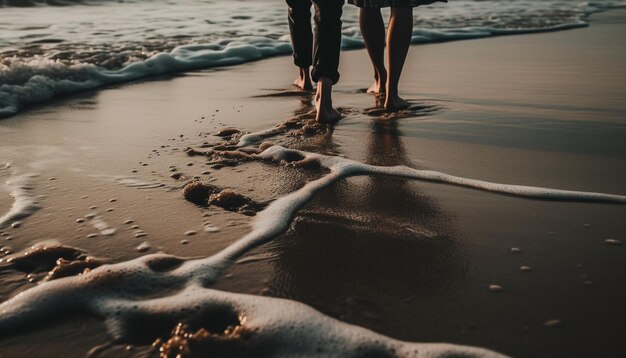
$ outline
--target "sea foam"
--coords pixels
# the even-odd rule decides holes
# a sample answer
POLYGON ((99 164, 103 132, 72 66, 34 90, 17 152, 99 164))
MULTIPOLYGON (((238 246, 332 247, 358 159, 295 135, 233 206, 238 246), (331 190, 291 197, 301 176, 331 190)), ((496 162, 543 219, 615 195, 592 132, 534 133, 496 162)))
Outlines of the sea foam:
POLYGON ((0 166, 0 178, 8 176, 3 186, 2 186, 14 199, 12 206, 8 211, 0 217, 0 229, 8 226, 15 221, 28 217, 40 209, 39 205, 36 198, 32 193, 31 182, 36 175, 34 174, 11 174, 7 172, 11 169, 9 165, 0 166))
MULTIPOLYGON (((84 274, 46 282, 27 290, 0 304, 0 333, 4 336, 39 323, 73 314, 86 314, 104 320, 111 335, 118 343, 136 343, 162 336, 180 321, 199 329, 212 322, 225 320, 222 333, 235 323, 248 333, 243 341, 236 337, 234 345, 219 345, 222 356, 244 356, 263 351, 266 356, 317 356, 321 355, 348 356, 370 355, 396 357, 442 357, 458 355, 472 357, 498 357, 502 355, 485 349, 455 345, 401 342, 327 317, 303 304, 287 300, 222 292, 209 288, 227 269, 256 247, 274 239, 287 229, 295 214, 322 189, 345 177, 361 175, 380 175, 438 182, 534 199, 593 201, 626 205, 626 196, 501 184, 465 178, 428 170, 419 170, 403 166, 387 167, 369 165, 349 159, 289 149, 279 146, 271 146, 258 155, 258 159, 274 163, 291 163, 315 161, 328 170, 327 174, 274 201, 253 220, 251 232, 212 257, 200 259, 186 259, 164 254, 147 255, 131 261, 102 266, 84 274), (138 337, 136 327, 142 326, 148 337, 138 337)), ((225 339, 216 335, 208 337, 218 341, 225 339)))
MULTIPOLYGON (((7 17, 0 30, 0 118, 14 115, 28 105, 47 101, 55 97, 162 74, 238 64, 291 53, 284 3, 258 1, 245 3, 224 1, 181 0, 176 3, 138 0, 121 3, 113 1, 38 1, 4 2, 7 17), (69 7, 49 6, 44 4, 73 4, 69 7), (33 7, 11 7, 28 5, 33 7)), ((587 26, 589 14, 626 5, 626 1, 600 0, 584 3, 551 0, 541 1, 488 1, 460 0, 445 4, 441 3, 418 8, 415 12, 415 27, 411 42, 417 44, 562 30, 587 26)), ((358 11, 353 6, 344 6, 342 48, 362 48, 363 42, 358 27, 358 11)))

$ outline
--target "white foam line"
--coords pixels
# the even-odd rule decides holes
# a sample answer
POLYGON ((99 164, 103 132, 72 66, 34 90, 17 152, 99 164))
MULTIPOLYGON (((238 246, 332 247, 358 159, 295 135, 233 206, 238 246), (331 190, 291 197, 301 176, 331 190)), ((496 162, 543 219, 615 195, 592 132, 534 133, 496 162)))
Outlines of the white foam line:
POLYGON ((11 224, 13 221, 25 218, 31 215, 40 208, 34 196, 30 193, 29 186, 30 181, 34 175, 30 174, 25 174, 21 175, 17 175, 10 178, 6 181, 4 186, 12 197, 15 199, 11 207, 7 213, 0 217, 0 228, 3 228, 11 224))
POLYGON ((7 336, 22 328, 31 328, 35 323, 60 318, 67 319, 68 314, 87 313, 105 320, 108 329, 115 341, 122 342, 137 333, 136 327, 149 324, 152 330, 156 322, 168 322, 172 325, 180 321, 200 326, 214 315, 222 316, 228 312, 239 318, 250 334, 240 344, 220 345, 224 349, 230 349, 233 356, 256 356, 260 352, 273 357, 314 356, 353 356, 358 353, 371 356, 418 357, 428 358, 457 356, 472 357, 505 357, 495 352, 480 348, 447 344, 410 343, 392 339, 363 328, 347 324, 326 316, 304 304, 289 300, 224 292, 206 288, 175 273, 161 273, 151 269, 156 263, 176 259, 172 256, 155 254, 145 256, 128 262, 103 266, 86 274, 47 282, 21 293, 0 305, 0 335, 7 336))
POLYGON ((272 128, 268 129, 243 135, 239 140, 236 145, 238 147, 244 147, 252 145, 257 143, 261 141, 266 138, 274 136, 282 133, 286 130, 279 128, 272 128))
POLYGON ((304 152, 273 145, 258 156, 262 158, 275 161, 298 157, 307 160, 318 160, 323 167, 330 169, 330 173, 273 202, 254 219, 251 232, 216 255, 204 259, 184 260, 165 254, 147 255, 131 261, 99 267, 86 274, 47 282, 27 290, 0 304, 0 336, 45 320, 63 317, 72 312, 90 314, 106 321, 110 333, 118 340, 125 340, 132 334, 131 330, 143 319, 150 321, 151 317, 168 317, 172 322, 183 321, 191 322, 209 316, 211 312, 227 309, 247 318, 245 326, 255 331, 238 349, 253 352, 261 347, 271 347, 274 356, 319 355, 318 347, 327 347, 334 356, 348 355, 362 349, 369 353, 387 353, 402 357, 442 357, 456 354, 472 357, 502 357, 497 353, 479 348, 449 345, 410 343, 394 340, 359 327, 349 325, 325 316, 309 307, 297 302, 273 298, 228 293, 205 288, 214 282, 225 270, 253 248, 275 238, 286 230, 297 210, 311 200, 318 191, 345 177, 360 175, 387 175, 446 183, 506 194, 539 199, 595 201, 620 204, 626 204, 625 196, 492 183, 459 177, 437 172, 401 167, 378 167, 343 158, 304 152))
MULTIPOLYGON (((185 261, 172 256, 160 254, 144 256, 128 262, 102 266, 86 274, 47 282, 23 292, 0 304, 0 336, 48 319, 63 317, 72 312, 90 314, 106 321, 109 331, 116 340, 123 340, 132 335, 131 327, 143 318, 150 320, 151 316, 170 317, 173 323, 180 321, 189 322, 217 309, 229 309, 246 318, 245 326, 254 332, 239 348, 253 353, 261 347, 272 347, 274 356, 319 355, 320 346, 327 350, 328 354, 339 356, 350 355, 356 352, 382 353, 402 357, 442 357, 457 353, 472 357, 502 357, 498 354, 484 349, 446 344, 426 344, 402 342, 385 337, 363 328, 350 325, 328 317, 303 304, 294 301, 216 291, 205 287, 217 280, 224 270, 253 247, 277 237, 286 228, 295 212, 322 188, 329 185, 349 172, 346 168, 334 166, 330 174, 308 184, 299 190, 275 201, 255 219, 252 232, 217 255, 202 259, 185 261), (169 261, 176 264, 169 270, 158 269, 156 263, 169 261)), ((284 156, 290 150, 275 146, 265 151, 260 157, 279 159, 281 152, 284 156)))
MULTIPOLYGON (((258 214, 252 224, 252 231, 213 257, 223 261, 223 267, 227 267, 230 262, 237 259, 252 249, 271 240, 287 229, 296 211, 302 207, 312 199, 316 193, 340 179, 351 176, 370 175, 384 175, 414 179, 455 185, 502 194, 532 199, 548 200, 594 202, 616 204, 626 204, 626 196, 600 193, 562 190, 518 185, 502 184, 461 177, 435 171, 416 169, 404 166, 385 167, 370 165, 344 158, 289 149, 275 145, 262 152, 259 157, 269 160, 278 161, 284 160, 290 157, 299 156, 305 160, 317 160, 324 167, 330 170, 329 174, 319 179, 308 183, 300 189, 276 200, 258 214)), ((211 268, 215 269, 215 263, 211 261, 211 268)), ((205 266, 201 260, 198 265, 205 266)))

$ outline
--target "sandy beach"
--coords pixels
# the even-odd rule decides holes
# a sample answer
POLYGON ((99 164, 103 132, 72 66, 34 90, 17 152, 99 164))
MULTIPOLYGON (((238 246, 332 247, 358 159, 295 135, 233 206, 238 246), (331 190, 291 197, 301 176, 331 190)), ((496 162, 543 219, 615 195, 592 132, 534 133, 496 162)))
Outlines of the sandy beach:
MULTIPOLYGON (((538 200, 404 178, 365 175, 340 180, 321 190, 292 220, 286 233, 246 254, 209 288, 221 291, 284 298, 309 305, 325 315, 403 341, 426 343, 442 342, 479 347, 516 357, 622 357, 626 352, 625 272, 626 206, 602 203, 538 200)), ((107 263, 117 263, 160 252, 187 258, 209 257, 249 233, 253 217, 214 206, 198 206, 184 199, 181 187, 192 178, 240 193, 263 205, 282 197, 323 175, 324 171, 255 161, 216 165, 203 156, 188 156, 185 148, 199 149, 221 140, 215 134, 229 126, 244 132, 258 132, 293 119, 311 119, 312 95, 296 93, 290 85, 296 73, 290 57, 282 56, 237 66, 156 77, 54 100, 0 121, 0 181, 9 183, 0 197, 0 216, 14 206, 14 182, 34 204, 33 215, 6 221, 0 231, 0 246, 8 257, 43 241, 75 247, 107 263)), ((308 133, 289 130, 265 140, 284 147, 345 158, 377 166, 405 166, 498 183, 626 196, 626 10, 616 10, 592 16, 590 27, 565 31, 412 46, 401 84, 401 94, 414 105, 410 110, 390 116, 376 109, 375 97, 362 92, 371 84, 371 66, 365 50, 344 51, 341 58, 341 80, 335 89, 334 101, 345 117, 331 129, 308 133)), ((112 339, 99 317, 77 317, 33 322, 33 326, 0 339, 0 357, 47 356, 81 356, 112 339)), ((2 302, 37 285, 44 275, 2 267, 0 274, 0 298, 2 302)), ((147 345, 119 344, 105 349, 96 356, 158 355, 147 345)))

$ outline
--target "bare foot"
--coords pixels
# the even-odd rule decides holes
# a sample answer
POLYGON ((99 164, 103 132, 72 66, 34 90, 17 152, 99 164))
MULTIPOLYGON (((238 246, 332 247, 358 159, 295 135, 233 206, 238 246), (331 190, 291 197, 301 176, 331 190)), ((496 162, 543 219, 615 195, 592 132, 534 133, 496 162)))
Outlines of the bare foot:
POLYGON ((374 84, 367 89, 367 93, 376 94, 380 94, 385 92, 385 84, 380 82, 381 81, 375 81, 374 84))
POLYGON ((385 80, 387 76, 386 74, 382 75, 375 74, 375 80, 373 85, 367 89, 367 93, 376 94, 378 94, 385 93, 386 89, 386 80, 385 80))
POLYGON ((302 90, 307 91, 311 91, 313 88, 311 81, 309 69, 307 68, 300 68, 300 74, 298 78, 293 82, 294 85, 302 90))
POLYGON ((388 95, 385 101, 384 108, 388 111, 394 112, 406 109, 410 106, 410 103, 400 97, 396 94, 392 95, 388 95))
POLYGON ((321 78, 318 82, 317 91, 315 100, 316 102, 316 121, 320 123, 332 123, 338 121, 342 116, 333 108, 332 103, 332 80, 325 78, 321 78))

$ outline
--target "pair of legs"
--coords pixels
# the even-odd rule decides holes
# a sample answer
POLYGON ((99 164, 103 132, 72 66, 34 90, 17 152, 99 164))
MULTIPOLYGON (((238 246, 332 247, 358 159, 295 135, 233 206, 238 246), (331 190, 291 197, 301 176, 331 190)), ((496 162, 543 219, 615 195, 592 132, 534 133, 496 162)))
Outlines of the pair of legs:
POLYGON ((332 87, 339 79, 338 69, 341 41, 341 17, 344 0, 286 0, 289 7, 288 18, 293 48, 294 64, 300 69, 300 76, 293 84, 304 90, 312 89, 312 82, 317 82, 316 105, 316 118, 318 122, 332 122, 339 119, 341 115, 332 107, 332 87), (315 32, 311 27, 311 4, 315 9, 315 32))
POLYGON ((385 27, 380 8, 360 8, 360 28, 370 58, 374 68, 374 84, 368 89, 368 93, 381 93, 385 92, 386 96, 384 107, 389 110, 398 110, 406 108, 410 105, 398 95, 398 84, 411 41, 413 26, 413 16, 412 7, 392 7, 388 30, 386 38, 388 71, 385 67, 384 51, 385 47, 385 27))

